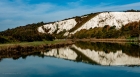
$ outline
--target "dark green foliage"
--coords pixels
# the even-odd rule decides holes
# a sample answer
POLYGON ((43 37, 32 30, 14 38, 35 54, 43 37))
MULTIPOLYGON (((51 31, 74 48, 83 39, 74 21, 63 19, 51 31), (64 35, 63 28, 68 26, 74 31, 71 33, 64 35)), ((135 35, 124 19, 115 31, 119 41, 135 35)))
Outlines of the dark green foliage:
POLYGON ((120 34, 119 30, 114 29, 116 28, 109 27, 108 29, 104 27, 103 28, 101 27, 96 27, 92 29, 91 29, 88 30, 84 29, 75 33, 73 36, 73 37, 82 39, 83 38, 118 38, 120 34))
POLYGON ((65 39, 67 37, 63 35, 65 34, 64 33, 67 31, 65 30, 64 30, 60 32, 59 33, 54 35, 57 39, 65 39))
POLYGON ((121 45, 120 45, 116 43, 114 44, 115 43, 110 43, 96 42, 87 42, 79 41, 75 43, 76 45, 77 46, 82 48, 83 49, 88 49, 97 51, 101 51, 110 52, 114 51, 115 52, 117 50, 121 50, 121 45))
POLYGON ((6 43, 10 41, 6 38, 1 36, 0 36, 0 43, 6 43))
POLYGON ((29 42, 36 41, 49 40, 53 41, 51 40, 54 40, 54 37, 52 35, 44 33, 43 35, 43 33, 39 33, 37 30, 37 28, 44 25, 46 23, 40 22, 38 23, 34 24, 36 23, 25 25, 27 26, 22 26, 12 29, 7 29, 6 31, 0 32, 0 35, 6 37, 8 37, 8 39, 14 41, 12 40, 21 42, 25 41, 29 42))
POLYGON ((114 26, 110 27, 107 29, 109 30, 103 31, 103 38, 116 38, 120 37, 120 31, 114 28, 116 27, 114 26))
POLYGON ((124 11, 125 12, 140 12, 140 10, 136 10, 133 9, 124 11))

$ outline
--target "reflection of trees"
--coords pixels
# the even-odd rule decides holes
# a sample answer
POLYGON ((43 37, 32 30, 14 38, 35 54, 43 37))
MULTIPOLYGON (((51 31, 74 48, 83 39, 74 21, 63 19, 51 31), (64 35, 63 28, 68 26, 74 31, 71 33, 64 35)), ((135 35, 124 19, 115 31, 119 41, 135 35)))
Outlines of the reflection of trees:
POLYGON ((118 50, 122 50, 123 53, 125 53, 130 56, 137 57, 139 56, 140 58, 139 52, 140 54, 140 47, 138 45, 134 44, 126 44, 112 43, 97 42, 96 43, 94 42, 85 42, 79 41, 81 42, 76 42, 76 44, 74 44, 82 49, 88 49, 98 51, 103 51, 107 53, 112 52, 116 52, 118 50))
POLYGON ((0 59, 5 58, 13 58, 15 60, 21 57, 24 59, 26 59, 26 57, 30 55, 35 56, 41 57, 44 58, 44 55, 40 53, 43 52, 47 52, 48 50, 49 49, 62 47, 73 44, 71 43, 67 43, 65 44, 61 44, 47 45, 33 46, 24 46, 16 45, 11 47, 7 47, 0 49, 0 59))
POLYGON ((2 61, 1 57, 0 59, 0 63, 2 61))
POLYGON ((131 56, 138 57, 140 57, 139 52, 140 54, 140 47, 139 46, 134 44, 129 44, 131 45, 122 47, 122 51, 127 54, 131 56))
POLYGON ((27 59, 25 58, 30 55, 35 56, 42 57, 42 58, 45 56, 41 55, 41 54, 40 50, 42 50, 38 48, 38 49, 35 47, 25 47, 17 46, 15 47, 10 47, 5 49, 1 49, 0 52, 0 61, 4 58, 13 58, 13 60, 16 60, 20 58, 21 56, 23 59, 27 59))

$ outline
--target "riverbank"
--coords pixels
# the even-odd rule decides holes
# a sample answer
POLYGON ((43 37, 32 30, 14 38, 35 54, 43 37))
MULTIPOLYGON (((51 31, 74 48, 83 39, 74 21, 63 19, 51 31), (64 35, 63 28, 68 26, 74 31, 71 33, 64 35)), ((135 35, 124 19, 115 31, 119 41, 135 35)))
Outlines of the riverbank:
POLYGON ((135 39, 99 39, 92 38, 88 39, 71 39, 74 41, 84 41, 97 42, 112 42, 116 43, 123 42, 140 42, 139 40, 135 39))
POLYGON ((52 41, 41 41, 27 42, 18 42, 12 43, 0 44, 0 50, 3 49, 7 48, 12 47, 12 48, 17 46, 26 47, 37 47, 44 46, 48 48, 59 47, 67 45, 71 45, 76 42, 78 41, 82 41, 95 42, 105 42, 116 43, 120 43, 125 42, 123 43, 128 42, 140 42, 140 41, 139 41, 136 39, 99 39, 92 38, 88 39, 59 39, 52 41))
POLYGON ((14 50, 24 51, 24 49, 28 49, 26 50, 31 49, 31 50, 34 49, 36 50, 41 49, 52 48, 56 48, 63 47, 68 45, 72 45, 74 42, 73 42, 69 40, 70 41, 62 40, 57 40, 55 41, 44 41, 30 42, 17 43, 13 44, 0 44, 0 51, 4 50, 13 51, 11 50, 15 51, 14 50))
MULTIPOLYGON (((22 56, 25 57, 25 56, 34 54, 37 55, 35 54, 40 54, 42 52, 46 52, 50 50, 50 49, 63 47, 71 45, 78 42, 79 41, 95 42, 106 42, 115 43, 119 43, 123 44, 122 43, 124 44, 128 42, 127 40, 123 39, 68 39, 64 40, 60 39, 62 40, 48 41, 43 41, 27 42, 16 43, 6 44, 0 44, 0 55, 1 53, 0 57, 0 61, 2 58, 12 58, 16 59, 22 56)), ((90 45, 88 45, 84 44, 86 48, 90 47, 90 45)), ((136 42, 131 42, 134 43, 136 42)), ((136 43, 138 43, 137 41, 136 43)))
POLYGON ((0 57, 0 61, 2 58, 9 58, 18 59, 18 58, 23 56, 24 57, 28 55, 36 54, 40 54, 39 53, 48 51, 50 49, 63 47, 68 46, 73 44, 75 42, 73 42, 69 40, 70 41, 66 40, 68 41, 64 40, 57 40, 53 41, 43 41, 29 42, 16 43, 8 44, 0 44, 0 55, 1 53, 0 57))
POLYGON ((9 47, 22 46, 23 47, 30 46, 34 46, 34 47, 43 45, 47 45, 47 46, 59 44, 64 44, 69 43, 67 44, 73 43, 73 42, 69 40, 65 41, 67 40, 56 40, 52 41, 41 41, 27 42, 16 42, 3 44, 0 44, 0 48, 4 48, 7 47, 5 48, 9 47))

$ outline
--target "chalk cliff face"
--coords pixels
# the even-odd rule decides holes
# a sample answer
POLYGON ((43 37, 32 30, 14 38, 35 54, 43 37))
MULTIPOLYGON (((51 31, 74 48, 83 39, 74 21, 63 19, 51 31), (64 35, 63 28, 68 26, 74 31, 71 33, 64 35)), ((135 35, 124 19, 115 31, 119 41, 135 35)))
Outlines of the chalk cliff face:
POLYGON ((106 53, 103 51, 98 51, 87 49, 80 49, 82 48, 75 46, 77 45, 72 45, 72 47, 69 47, 57 49, 53 49, 48 52, 43 52, 42 54, 46 55, 47 56, 51 56, 59 58, 68 59, 66 60, 80 61, 88 63, 93 63, 101 65, 140 65, 140 58, 138 57, 133 57, 126 54, 121 51, 123 50, 118 50, 115 52, 106 53))
POLYGON ((65 29, 67 31, 74 27, 75 26, 77 22, 76 23, 75 19, 68 19, 70 20, 65 20, 53 23, 44 25, 38 28, 38 31, 44 33, 45 33, 45 32, 42 27, 44 27, 46 29, 50 29, 48 33, 52 34, 54 32, 57 30, 57 34, 58 33, 64 30, 65 29))
POLYGON ((68 19, 51 23, 38 27, 38 31, 42 33, 46 33, 47 32, 43 29, 46 29, 50 31, 47 31, 48 33, 53 34, 55 31, 57 34, 63 31, 65 31, 64 36, 67 36, 69 34, 73 34, 82 29, 88 29, 96 27, 102 27, 106 25, 112 26, 116 26, 117 29, 118 27, 118 29, 122 27, 124 25, 131 22, 138 21, 140 20, 140 12, 101 12, 103 13, 98 13, 94 14, 94 13, 92 14, 79 17, 75 17, 68 19))

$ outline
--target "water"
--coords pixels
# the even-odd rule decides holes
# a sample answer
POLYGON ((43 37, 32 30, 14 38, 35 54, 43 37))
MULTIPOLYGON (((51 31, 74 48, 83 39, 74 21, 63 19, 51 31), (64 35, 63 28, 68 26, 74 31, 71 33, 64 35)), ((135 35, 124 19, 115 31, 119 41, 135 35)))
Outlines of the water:
POLYGON ((16 58, 18 59, 12 58, 2 58, 0 62, 0 77, 61 77, 59 76, 64 77, 140 77, 140 69, 139 64, 140 66, 139 50, 139 46, 136 44, 125 44, 105 43, 95 43, 83 42, 79 42, 74 45, 57 49, 50 49, 49 51, 38 53, 32 55, 16 58))

